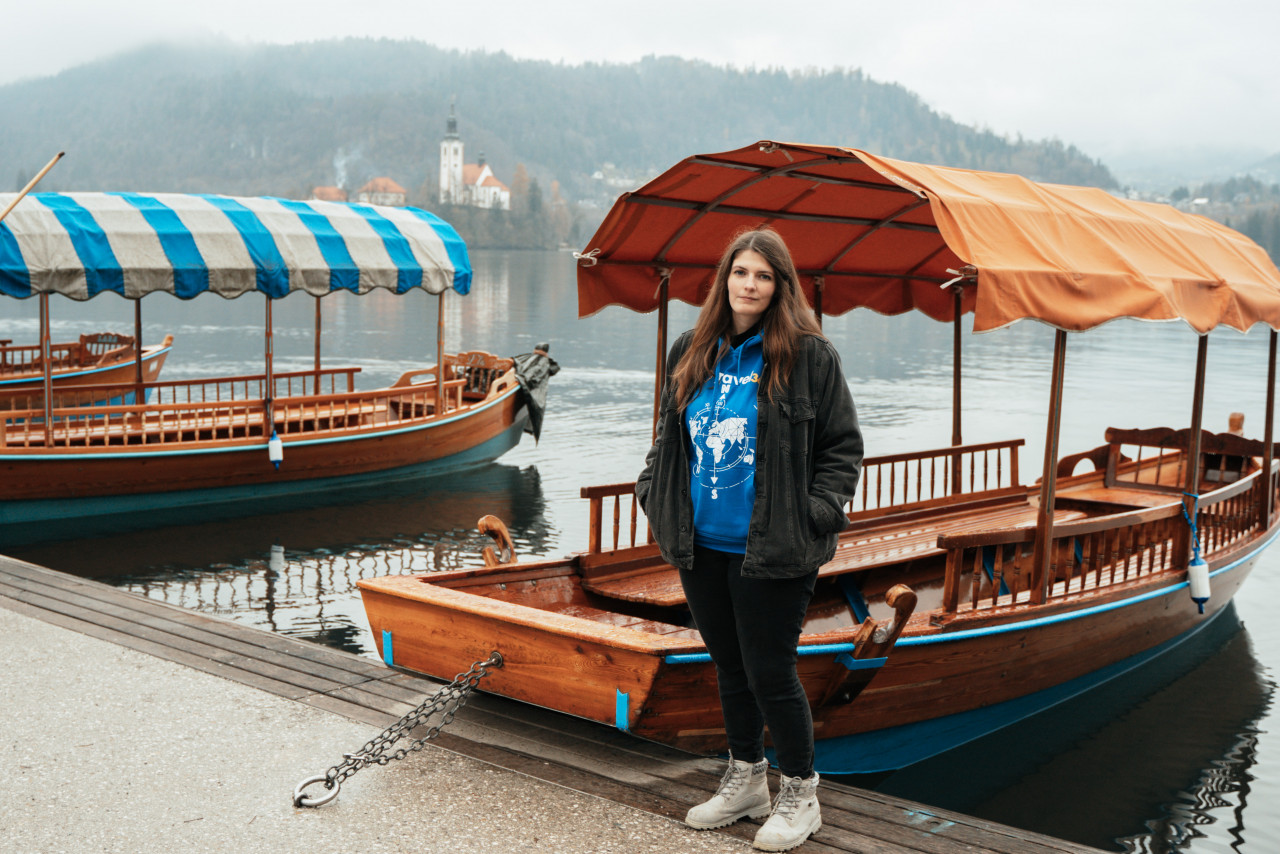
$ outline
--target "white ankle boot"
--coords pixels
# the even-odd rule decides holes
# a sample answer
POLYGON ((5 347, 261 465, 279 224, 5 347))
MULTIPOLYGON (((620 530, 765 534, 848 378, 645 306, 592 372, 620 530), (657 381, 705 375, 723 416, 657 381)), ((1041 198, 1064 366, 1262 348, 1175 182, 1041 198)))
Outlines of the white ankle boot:
POLYGON ((768 760, 763 759, 756 763, 731 759, 715 795, 707 801, 690 809, 685 820, 686 824, 696 829, 714 829, 733 823, 744 817, 763 818, 770 814, 770 799, 767 781, 768 760))
POLYGON ((816 794, 820 776, 815 772, 807 779, 783 776, 781 780, 781 787, 769 818, 756 834, 753 844, 755 848, 773 852, 786 851, 801 844, 812 834, 821 828, 821 814, 816 794))

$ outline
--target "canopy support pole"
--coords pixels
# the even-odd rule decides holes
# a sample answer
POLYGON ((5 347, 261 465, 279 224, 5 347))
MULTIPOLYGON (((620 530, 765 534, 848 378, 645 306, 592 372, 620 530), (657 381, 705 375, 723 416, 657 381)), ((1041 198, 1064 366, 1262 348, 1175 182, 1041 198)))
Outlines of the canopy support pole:
POLYGON ((823 316, 823 299, 825 284, 824 276, 814 276, 814 303, 813 308, 819 328, 822 328, 823 316))
POLYGON ((1057 463, 1062 405, 1066 342, 1066 331, 1056 330, 1055 337, 1051 394, 1044 455, 1044 461, 1032 566, 1032 602, 1042 605, 1047 599, 1050 580, 1051 555, 1053 551, 1053 527, 1057 463))
POLYGON ((135 388, 134 405, 143 405, 146 401, 143 386, 144 381, 141 298, 134 300, 134 318, 135 388))
MULTIPOLYGON (((1203 334, 1198 340, 1195 382, 1191 420, 1191 431, 1185 475, 1183 502, 1188 517, 1197 526, 1199 521, 1196 517, 1198 501, 1202 439, 1203 405, 1206 374, 1208 334, 1203 334)), ((1185 530, 1185 540, 1181 549, 1177 553, 1185 568, 1190 559, 1193 531, 1192 525, 1188 525, 1185 530)))
POLYGON ((265 329, 265 381, 263 390, 264 406, 264 415, 263 438, 269 440, 272 434, 274 426, 273 407, 274 382, 273 363, 273 307, 271 298, 267 295, 266 300, 265 329))
MULTIPOLYGON (((962 353, 961 344, 961 304, 962 292, 960 286, 953 286, 953 353, 952 446, 962 445, 961 400, 962 353)), ((961 472, 961 460, 959 454, 952 454, 952 485, 951 494, 958 494, 960 488, 961 472)))
POLYGON ((652 437, 656 442, 662 392, 666 377, 668 308, 670 269, 661 272, 661 278, 658 290, 658 322, 654 401, 653 414, 652 437))
POLYGON ((437 344, 437 400, 436 415, 443 415, 447 408, 444 390, 444 375, 445 369, 444 354, 445 332, 444 310, 445 290, 439 294, 438 301, 437 344))
POLYGON ((314 350, 314 375, 313 394, 320 395, 321 349, 322 319, 321 297, 315 296, 315 317, 314 321, 315 327, 314 350))
POLYGON ((1276 484, 1272 469, 1274 458, 1274 425, 1277 347, 1277 330, 1271 330, 1269 337, 1269 353, 1264 440, 1265 447, 1263 461, 1265 492, 1263 497, 1261 519, 1263 532, 1269 528, 1276 498, 1276 484))
POLYGON ((52 448, 52 362, 49 307, 49 294, 43 291, 40 295, 40 344, 43 380, 44 440, 46 450, 52 448))

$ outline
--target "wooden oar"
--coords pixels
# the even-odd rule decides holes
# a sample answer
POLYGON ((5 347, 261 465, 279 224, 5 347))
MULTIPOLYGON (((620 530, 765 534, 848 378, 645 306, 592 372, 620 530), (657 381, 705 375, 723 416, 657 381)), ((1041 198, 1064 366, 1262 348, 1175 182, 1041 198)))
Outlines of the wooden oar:
POLYGON ((52 168, 65 154, 64 150, 55 155, 31 181, 19 192, 17 196, 0 214, 0 221, 3 221, 10 212, 36 185, 52 168))

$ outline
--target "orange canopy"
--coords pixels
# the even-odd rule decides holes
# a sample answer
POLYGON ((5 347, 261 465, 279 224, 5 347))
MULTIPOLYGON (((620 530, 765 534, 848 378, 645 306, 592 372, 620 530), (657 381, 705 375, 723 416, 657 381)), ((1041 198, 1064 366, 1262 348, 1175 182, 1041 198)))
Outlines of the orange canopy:
POLYGON ((1154 321, 1182 319, 1201 334, 1221 324, 1244 331, 1260 322, 1280 330, 1280 272, 1261 247, 1233 229, 1165 205, 1124 200, 1098 189, 1036 183, 1015 175, 923 165, 877 157, 855 149, 763 142, 733 152, 689 157, 637 191, 620 197, 581 255, 578 274, 579 316, 588 316, 611 304, 644 312, 657 308, 661 277, 669 276, 668 297, 700 305, 723 249, 738 231, 765 223, 777 229, 790 247, 808 297, 827 315, 863 306, 888 315, 916 309, 938 320, 954 319, 954 302, 948 283, 962 285, 962 311, 975 313, 975 331, 991 330, 1027 317, 1078 332, 1122 316, 1154 321))

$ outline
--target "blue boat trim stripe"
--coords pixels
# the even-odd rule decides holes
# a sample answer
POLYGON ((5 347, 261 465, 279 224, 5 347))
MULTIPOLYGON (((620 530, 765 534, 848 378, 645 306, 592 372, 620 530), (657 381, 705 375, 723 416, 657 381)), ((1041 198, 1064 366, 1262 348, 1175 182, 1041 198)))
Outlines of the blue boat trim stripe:
POLYGON ((624 732, 629 731, 629 694, 616 688, 615 721, 616 728, 624 732))
MULTIPOLYGON (((120 365, 113 365, 107 367, 93 368, 77 371, 58 373, 57 378, 62 380, 81 377, 117 369, 120 365)), ((153 353, 144 355, 143 362, 144 366, 160 355, 169 353, 172 347, 159 349, 153 353)), ((0 386, 33 381, 29 378, 18 380, 0 380, 0 386)))
MULTIPOLYGON (((1178 591, 1189 586, 1187 581, 1183 580, 1147 593, 1114 602, 1077 611, 992 627, 925 636, 899 638, 894 646, 913 646, 933 644, 997 635, 1080 619, 1134 605, 1178 591)), ((1210 578, 1229 571, 1244 562, 1253 558, 1272 543, 1280 535, 1278 531, 1240 558, 1210 573, 1210 578)))
POLYGON ((393 641, 391 631, 384 629, 382 632, 382 655, 384 663, 389 666, 394 666, 393 641))
MULTIPOLYGON (((850 643, 821 644, 801 646, 797 648, 797 656, 808 656, 834 654, 838 655, 851 653, 855 651, 857 645, 850 643)), ((706 663, 711 661, 709 653, 675 653, 664 656, 664 661, 669 664, 706 663)), ((857 668, 882 666, 885 661, 884 657, 874 659, 863 659, 869 664, 859 664, 857 668)))

